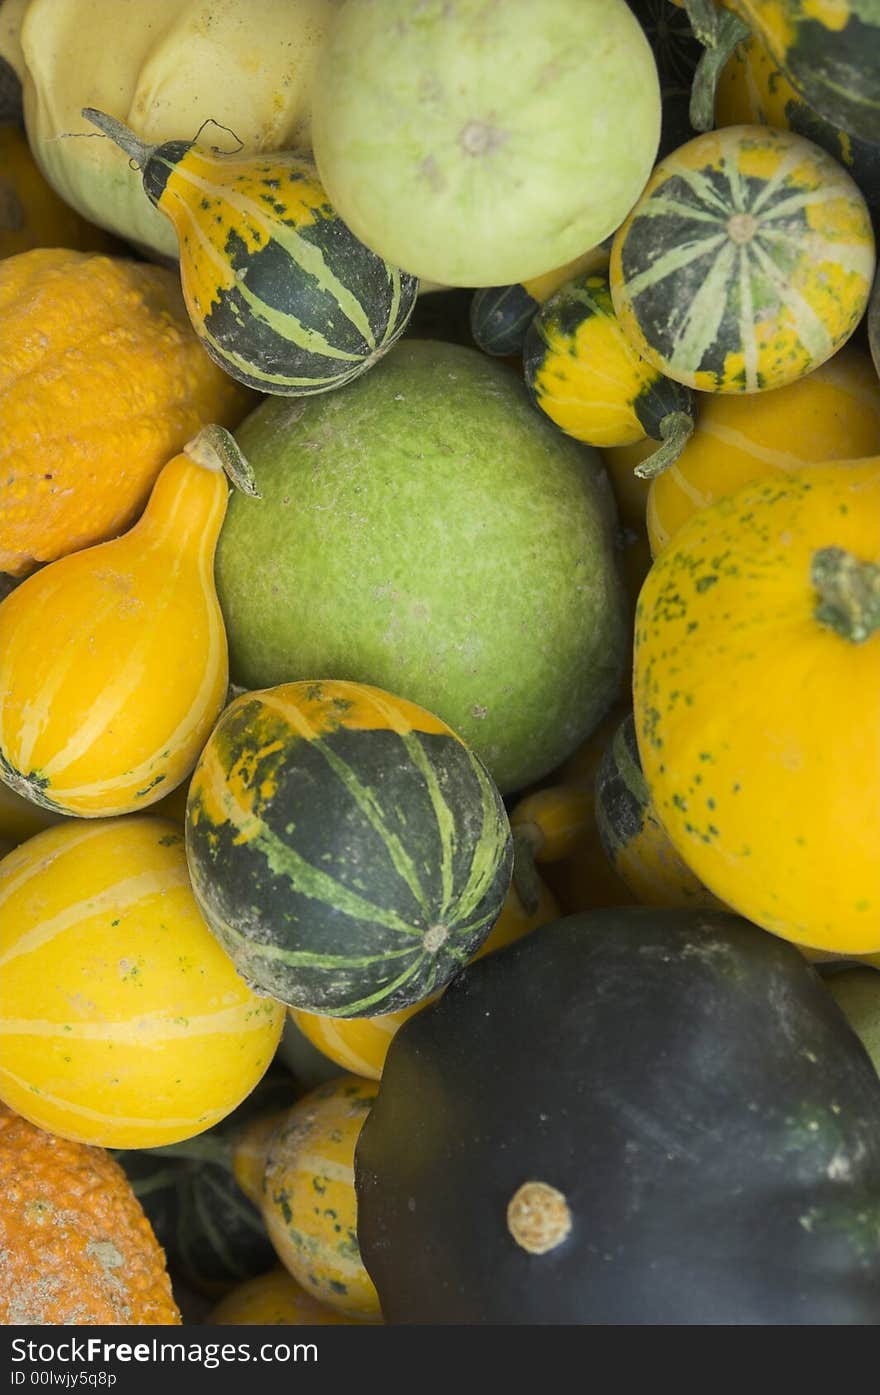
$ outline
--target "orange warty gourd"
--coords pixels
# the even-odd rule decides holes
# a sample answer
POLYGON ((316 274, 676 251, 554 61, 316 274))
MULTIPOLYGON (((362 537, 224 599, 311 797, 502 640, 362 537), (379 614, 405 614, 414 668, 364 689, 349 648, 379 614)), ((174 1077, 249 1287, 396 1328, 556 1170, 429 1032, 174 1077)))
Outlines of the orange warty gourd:
POLYGON ((145 512, 128 534, 57 560, 24 581, 0 605, 0 777, 15 790, 46 808, 83 817, 124 814, 148 807, 181 782, 192 770, 227 697, 228 659, 225 629, 214 585, 213 558, 229 495, 224 462, 252 493, 245 466, 228 432, 209 426, 162 469, 145 512))
POLYGON ((759 481, 692 517, 655 562, 641 593, 636 622, 634 709, 638 746, 651 800, 673 845, 699 880, 735 911, 771 932, 801 945, 842 954, 872 954, 880 950, 880 860, 876 852, 880 818, 880 461, 880 455, 866 460, 820 464, 759 481))
POLYGON ((111 1324, 142 1325, 180 1324, 180 1315, 173 1298, 164 1255, 121 1167, 103 1149, 90 1147, 47 1133, 0 1104, 0 1325, 32 1325, 111 1324))
POLYGON ((88 223, 58 196, 45 179, 32 155, 24 132, 16 125, 0 123, 0 259, 40 247, 61 247, 66 249, 112 251, 117 244, 103 231, 88 223))
POLYGON ((92 253, 36 248, 0 262, 0 572, 24 575, 35 566, 113 536, 127 528, 144 505, 161 467, 207 422, 236 426, 255 399, 208 358, 189 324, 176 273, 163 267, 92 253))

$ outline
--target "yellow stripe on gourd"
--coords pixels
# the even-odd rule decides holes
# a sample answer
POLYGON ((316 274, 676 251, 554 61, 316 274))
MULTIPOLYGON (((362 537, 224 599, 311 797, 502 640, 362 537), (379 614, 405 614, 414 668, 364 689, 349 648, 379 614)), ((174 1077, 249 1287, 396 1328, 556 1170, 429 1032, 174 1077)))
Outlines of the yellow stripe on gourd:
POLYGON ((630 348, 615 319, 597 312, 582 319, 572 336, 560 332, 551 318, 545 325, 546 350, 535 377, 534 388, 541 409, 566 433, 598 447, 630 444, 644 437, 645 432, 633 408, 636 397, 658 379, 657 371, 630 348))

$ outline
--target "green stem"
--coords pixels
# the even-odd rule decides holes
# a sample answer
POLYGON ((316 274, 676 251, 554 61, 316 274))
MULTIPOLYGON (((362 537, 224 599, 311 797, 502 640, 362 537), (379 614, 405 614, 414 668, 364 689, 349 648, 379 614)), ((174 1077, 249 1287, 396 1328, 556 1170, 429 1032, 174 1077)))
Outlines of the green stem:
POLYGON ((686 7, 695 34, 705 48, 696 69, 692 86, 689 115, 690 123, 696 131, 705 132, 711 130, 715 123, 715 104, 717 85, 721 72, 738 44, 748 37, 751 31, 746 23, 730 11, 707 8, 707 0, 687 0, 686 7))
POLYGON ((662 444, 653 454, 636 466, 634 472, 637 477, 645 479, 652 479, 661 473, 678 459, 693 434, 695 423, 692 415, 682 411, 676 411, 667 414, 660 422, 660 436, 662 444))
POLYGON ((82 117, 97 127, 134 160, 139 169, 143 169, 150 155, 157 147, 148 145, 142 141, 122 122, 97 109, 86 107, 81 110, 82 117))
POLYGON ((520 825, 513 831, 514 853, 513 883, 524 909, 529 916, 536 914, 540 900, 540 879, 536 868, 534 835, 530 833, 528 825, 520 825))
POLYGON ((183 447, 183 452, 197 464, 209 470, 223 471, 238 490, 251 497, 260 498, 252 470, 231 433, 220 425, 208 424, 200 429, 196 436, 183 447))
POLYGON ((819 622, 854 643, 862 643, 880 630, 880 565, 860 561, 842 548, 827 547, 814 552, 811 567, 811 581, 820 598, 814 614, 819 622))

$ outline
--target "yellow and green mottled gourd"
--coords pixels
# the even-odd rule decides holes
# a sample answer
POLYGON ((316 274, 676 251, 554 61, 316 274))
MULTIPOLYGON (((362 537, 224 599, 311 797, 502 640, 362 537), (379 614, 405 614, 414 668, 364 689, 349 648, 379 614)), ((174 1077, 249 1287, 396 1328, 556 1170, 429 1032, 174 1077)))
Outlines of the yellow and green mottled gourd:
POLYGON ((880 454, 880 382, 863 347, 851 343, 797 382, 754 396, 715 394, 700 396, 696 429, 677 462, 651 480, 645 517, 653 556, 657 556, 693 514, 757 478, 782 475, 810 464, 880 454))
POLYGON ((264 394, 300 396, 334 389, 362 374, 387 351, 403 331, 415 305, 419 281, 381 259, 354 236, 330 204, 310 156, 291 152, 233 155, 216 152, 186 140, 148 146, 114 118, 88 108, 82 113, 132 156, 141 169, 147 197, 172 223, 178 235, 181 284, 191 323, 208 354, 233 377, 264 394))
POLYGON ((299 1326, 354 1325, 358 1319, 346 1316, 326 1303, 319 1301, 300 1284, 283 1267, 279 1267, 244 1282, 223 1297, 204 1319, 207 1325, 266 1325, 299 1326))
POLYGON ((357 1139, 379 1087, 376 1082, 345 1074, 309 1092, 288 1109, 270 1133, 256 1120, 257 1146, 253 1148, 246 1128, 233 1155, 234 1167, 244 1190, 261 1210, 270 1238, 284 1266, 309 1294, 348 1317, 368 1321, 382 1321, 378 1295, 361 1259, 357 1235, 357 1208, 353 1164, 357 1139), (252 1153, 242 1170, 238 1156, 240 1148, 252 1153))
POLYGON ((813 465, 788 475, 760 480, 692 517, 655 562, 641 593, 637 614, 634 665, 634 711, 639 750, 651 799, 673 844, 701 882, 742 916, 795 943, 840 954, 868 954, 880 951, 880 860, 876 851, 880 821, 880 720, 880 456, 860 461, 813 465))
POLYGON ((565 282, 574 277, 607 270, 610 253, 606 242, 561 267, 536 278, 512 285, 485 287, 475 292, 470 309, 470 328, 474 341, 481 350, 494 356, 515 356, 521 354, 526 332, 542 304, 565 282))
POLYGON ((567 280, 539 309, 524 338, 523 355, 525 383, 535 404, 564 432, 578 440, 600 448, 630 444, 647 437, 662 444, 651 458, 657 470, 665 468, 677 458, 694 429, 694 406, 691 391, 664 376, 632 347, 615 314, 608 279, 604 273, 591 273, 567 280))
POLYGON ((0 776, 12 789, 50 810, 85 817, 124 814, 149 807, 190 774, 227 697, 228 661, 225 627, 214 587, 213 558, 230 491, 222 465, 240 459, 228 432, 208 427, 162 469, 141 520, 122 537, 61 558, 26 579, 0 605, 0 776))
POLYGON ((822 149, 794 133, 763 126, 736 126, 701 135, 660 161, 631 213, 616 233, 609 267, 614 310, 634 349, 665 375, 698 391, 753 394, 793 382, 827 360, 854 332, 866 309, 875 267, 874 235, 865 199, 849 174, 822 149))
POLYGON ((141 817, 93 821, 69 820, 34 836, 0 863, 0 1099, 42 1129, 70 1139, 111 1148, 150 1148, 194 1137, 232 1112, 258 1083, 273 1057, 283 1026, 282 1006, 251 991, 213 938, 198 911, 188 878, 182 831, 163 819, 141 817))

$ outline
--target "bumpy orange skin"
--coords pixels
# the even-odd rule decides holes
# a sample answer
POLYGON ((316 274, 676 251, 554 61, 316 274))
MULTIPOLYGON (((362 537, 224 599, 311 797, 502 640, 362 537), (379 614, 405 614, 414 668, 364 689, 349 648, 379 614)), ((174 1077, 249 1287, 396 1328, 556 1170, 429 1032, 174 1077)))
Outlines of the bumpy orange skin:
POLYGON ((207 422, 236 426, 255 398, 208 359, 189 323, 175 273, 165 268, 97 254, 55 249, 35 249, 0 261, 0 569, 15 575, 124 531, 144 505, 160 469, 207 422))
POLYGON ((149 1325, 180 1324, 181 1318, 173 1298, 164 1255, 121 1167, 103 1149, 85 1146, 42 1131, 0 1104, 0 1323, 21 1325, 102 1324, 149 1325))

